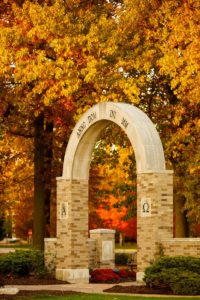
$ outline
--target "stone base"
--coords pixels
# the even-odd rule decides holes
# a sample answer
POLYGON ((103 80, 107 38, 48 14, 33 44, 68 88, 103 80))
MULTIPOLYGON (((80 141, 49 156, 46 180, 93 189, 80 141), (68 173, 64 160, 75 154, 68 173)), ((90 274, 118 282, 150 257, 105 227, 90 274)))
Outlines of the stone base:
POLYGON ((19 289, 15 288, 11 288, 8 287, 4 288, 0 288, 0 295, 16 295, 19 291, 19 289))
POLYGON ((70 283, 89 283, 89 269, 56 269, 56 279, 69 282, 70 283))
POLYGON ((137 272, 136 275, 136 281, 139 283, 144 282, 143 278, 144 280, 144 272, 137 272))

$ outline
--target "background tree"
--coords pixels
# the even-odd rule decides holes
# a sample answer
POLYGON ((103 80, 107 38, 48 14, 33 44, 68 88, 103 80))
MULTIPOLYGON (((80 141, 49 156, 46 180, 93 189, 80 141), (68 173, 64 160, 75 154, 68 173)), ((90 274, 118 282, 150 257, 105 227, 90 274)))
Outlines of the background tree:
POLYGON ((55 211, 49 203, 55 204, 55 176, 61 174, 61 164, 68 138, 74 124, 87 109, 97 102, 108 101, 121 101, 135 104, 145 111, 156 125, 163 142, 168 168, 175 169, 175 207, 180 216, 176 234, 180 236, 184 234, 184 217, 179 214, 184 210, 189 220, 198 222, 199 218, 199 203, 199 192, 196 187, 199 183, 199 152, 197 146, 199 135, 198 105, 199 79, 199 5, 197 0, 163 1, 156 0, 92 1, 57 1, 16 1, 13 6, 14 1, 4 1, 0 8, 1 17, 0 30, 0 75, 2 84, 0 108, 1 118, 0 134, 22 135, 28 139, 34 139, 35 163, 35 224, 34 236, 40 239, 34 242, 35 246, 42 248, 44 228, 44 211, 46 210, 46 223, 50 223, 50 235, 55 232, 54 216, 50 212, 55 211), (36 208, 38 203, 43 209, 36 208))
MULTIPOLYGON (((113 11, 115 7, 114 1, 110 3, 103 1, 96 4, 87 0, 87 3, 55 1, 54 4, 25 1, 22 6, 12 5, 9 22, 3 22, 0 33, 2 41, 0 52, 1 56, 1 73, 13 86, 13 93, 16 97, 11 102, 14 110, 25 117, 20 121, 24 125, 23 121, 28 120, 34 130, 34 179, 35 184, 34 193, 34 246, 42 249, 44 232, 44 214, 45 202, 49 203, 51 179, 52 151, 51 146, 46 152, 47 146, 51 145, 53 130, 58 118, 65 119, 67 112, 75 111, 77 116, 79 115, 94 103, 106 100, 105 96, 111 100, 116 98, 116 91, 114 94, 110 87, 114 86, 114 89, 126 94, 131 90, 130 97, 138 92, 131 82, 124 88, 123 85, 124 77, 110 68, 116 50, 113 38, 108 32, 114 32, 117 23, 113 17, 113 11)), ((73 122, 68 128, 68 133, 73 122)))
POLYGON ((199 208, 195 213, 193 208, 194 203, 198 206, 199 195, 195 187, 199 182, 199 153, 197 143, 199 136, 199 124, 198 117, 199 105, 197 100, 197 96, 199 92, 199 21, 199 6, 198 1, 133 1, 125 0, 123 4, 123 10, 119 19, 119 29, 122 34, 119 35, 118 43, 123 44, 124 48, 118 60, 119 67, 127 77, 132 77, 137 78, 138 86, 140 86, 140 100, 139 107, 146 112, 156 125, 161 137, 164 147, 168 168, 173 168, 175 172, 175 201, 176 219, 176 236, 182 236, 186 234, 186 230, 184 230, 184 214, 180 215, 184 210, 187 215, 187 219, 191 220, 190 215, 194 213, 197 223, 199 208), (180 23, 180 16, 184 18, 180 23))
POLYGON ((157 22, 154 26, 155 31, 151 33, 154 38, 159 36, 158 47, 160 54, 157 64, 159 67, 159 72, 170 79, 170 86, 174 94, 177 98, 177 102, 174 108, 174 116, 172 123, 176 129, 170 140, 166 144, 166 149, 172 163, 175 173, 176 194, 175 203, 183 201, 185 211, 189 221, 200 222, 199 215, 200 210, 199 203, 200 196, 198 186, 200 182, 199 171, 199 116, 199 103, 198 99, 200 78, 199 74, 200 66, 199 62, 200 58, 200 46, 198 41, 200 36, 199 31, 199 27, 200 7, 198 1, 193 1, 180 1, 176 3, 172 1, 164 1, 159 12, 157 10, 157 22), (166 24, 161 27, 160 24, 166 24), (194 212, 194 205, 196 208, 194 212))

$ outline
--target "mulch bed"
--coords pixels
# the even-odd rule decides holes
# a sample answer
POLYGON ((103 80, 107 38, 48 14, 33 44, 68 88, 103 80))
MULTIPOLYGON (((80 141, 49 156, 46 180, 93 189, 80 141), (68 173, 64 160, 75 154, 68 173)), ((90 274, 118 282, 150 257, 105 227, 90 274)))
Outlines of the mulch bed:
POLYGON ((4 284, 7 285, 51 285, 64 284, 68 284, 68 282, 63 281, 52 278, 40 278, 30 277, 26 277, 16 278, 12 277, 10 278, 5 278, 4 280, 4 284))
POLYGON ((112 287, 104 290, 104 292, 115 293, 121 293, 138 294, 153 294, 168 295, 172 295, 173 293, 170 289, 156 288, 152 288, 145 286, 124 286, 116 285, 112 287))
MULTIPOLYGON (((11 277, 9 278, 5 278, 4 280, 4 284, 7 285, 53 285, 64 284, 68 284, 68 282, 66 282, 59 280, 51 278, 41 278, 27 277, 17 278, 11 277)), ((72 291, 60 291, 54 290, 56 291, 49 290, 51 291, 45 290, 34 291, 20 290, 18 294, 16 295, 0 295, 0 299, 9 300, 16 299, 17 296, 24 296, 43 295, 57 295, 59 296, 77 294, 79 293, 72 291)))

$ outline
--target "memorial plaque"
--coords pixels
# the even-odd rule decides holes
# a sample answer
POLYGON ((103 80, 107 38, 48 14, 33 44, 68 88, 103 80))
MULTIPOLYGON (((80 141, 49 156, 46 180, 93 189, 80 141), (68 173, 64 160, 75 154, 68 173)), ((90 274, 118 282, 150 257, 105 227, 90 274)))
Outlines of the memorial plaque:
POLYGON ((113 242, 111 241, 103 241, 102 244, 102 260, 104 261, 113 259, 113 242))

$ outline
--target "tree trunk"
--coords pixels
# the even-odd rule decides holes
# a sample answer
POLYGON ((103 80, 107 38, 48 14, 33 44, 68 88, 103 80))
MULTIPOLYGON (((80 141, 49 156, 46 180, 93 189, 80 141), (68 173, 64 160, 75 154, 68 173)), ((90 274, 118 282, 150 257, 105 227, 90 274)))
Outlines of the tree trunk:
POLYGON ((44 250, 44 243, 45 221, 45 189, 44 166, 44 115, 42 112, 35 120, 34 125, 35 129, 34 144, 34 201, 33 224, 33 247, 37 249, 44 250))
POLYGON ((123 236, 121 232, 119 234, 119 244, 122 248, 123 244, 123 236))
POLYGON ((186 214, 182 211, 184 204, 184 200, 176 197, 174 197, 174 205, 175 223, 175 231, 174 233, 175 237, 179 238, 183 237, 187 237, 188 235, 188 228, 187 221, 185 215, 186 214))
MULTIPOLYGON (((45 175, 45 236, 48 237, 53 235, 49 234, 54 230, 51 227, 55 226, 51 223, 52 220, 50 207, 51 209, 52 192, 54 191, 54 187, 53 185, 54 181, 52 179, 52 170, 53 150, 53 121, 46 120, 45 123, 45 140, 44 138, 45 144, 45 149, 44 153, 45 157, 45 165, 44 169, 45 175)), ((55 219, 56 215, 54 215, 55 219)))

